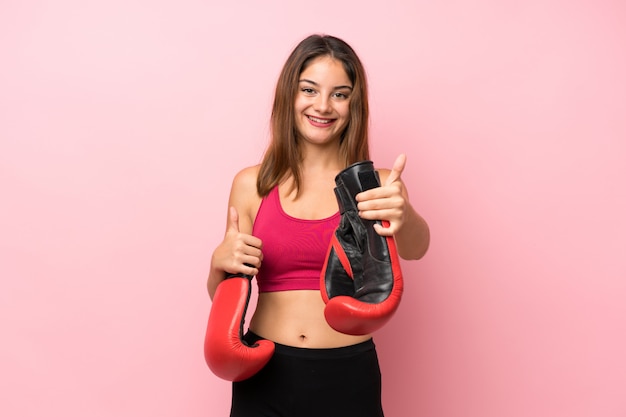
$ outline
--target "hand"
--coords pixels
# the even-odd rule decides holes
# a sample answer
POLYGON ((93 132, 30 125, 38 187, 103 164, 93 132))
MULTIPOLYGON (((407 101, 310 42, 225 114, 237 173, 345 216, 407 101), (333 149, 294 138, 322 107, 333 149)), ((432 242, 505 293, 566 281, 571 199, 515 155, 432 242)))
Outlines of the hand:
POLYGON ((258 274, 258 268, 260 268, 263 257, 261 249, 262 247, 262 241, 258 238, 246 233, 241 233, 239 229, 239 217, 237 211, 234 207, 230 206, 226 233, 223 241, 215 250, 212 257, 212 267, 230 273, 240 273, 253 276, 258 274))
POLYGON ((402 153, 396 160, 389 174, 384 183, 380 187, 368 190, 361 193, 357 194, 356 199, 358 203, 359 215, 362 219, 377 220, 385 220, 389 222, 388 227, 384 227, 378 224, 373 225, 376 231, 380 236, 392 236, 400 230, 405 220, 408 203, 408 199, 404 185, 401 180, 401 176, 406 164, 406 156, 402 153))

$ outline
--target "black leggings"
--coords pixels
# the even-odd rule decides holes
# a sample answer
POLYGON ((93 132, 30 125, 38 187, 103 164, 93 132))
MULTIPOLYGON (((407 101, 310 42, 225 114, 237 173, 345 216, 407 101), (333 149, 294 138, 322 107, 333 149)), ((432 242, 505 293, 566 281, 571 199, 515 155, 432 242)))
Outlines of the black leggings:
MULTIPOLYGON (((328 349, 310 349, 293 347, 277 344, 275 352, 268 364, 257 374, 246 380, 233 383, 231 417, 384 417, 381 402, 381 375, 374 343, 370 340, 351 346, 328 349)), ((246 341, 253 343, 261 338, 249 331, 245 337, 246 341)))

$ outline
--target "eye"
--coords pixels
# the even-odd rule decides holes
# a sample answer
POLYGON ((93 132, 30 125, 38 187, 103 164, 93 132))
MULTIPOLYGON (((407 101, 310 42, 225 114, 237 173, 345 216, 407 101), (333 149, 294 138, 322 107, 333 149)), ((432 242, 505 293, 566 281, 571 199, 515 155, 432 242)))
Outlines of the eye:
POLYGON ((302 87, 301 90, 304 93, 308 95, 313 95, 315 92, 315 90, 309 87, 302 87))
POLYGON ((341 92, 335 92, 332 97, 343 100, 348 98, 349 96, 348 94, 341 92))

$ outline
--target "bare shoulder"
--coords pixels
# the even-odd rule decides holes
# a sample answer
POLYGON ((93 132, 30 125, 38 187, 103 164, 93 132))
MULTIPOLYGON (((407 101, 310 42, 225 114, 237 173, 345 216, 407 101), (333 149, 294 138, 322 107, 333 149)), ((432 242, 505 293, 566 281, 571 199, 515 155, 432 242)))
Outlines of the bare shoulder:
POLYGON ((256 183, 260 167, 260 165, 253 166, 247 167, 239 171, 234 177, 232 186, 234 191, 241 191, 247 193, 254 191, 254 194, 256 194, 256 183))

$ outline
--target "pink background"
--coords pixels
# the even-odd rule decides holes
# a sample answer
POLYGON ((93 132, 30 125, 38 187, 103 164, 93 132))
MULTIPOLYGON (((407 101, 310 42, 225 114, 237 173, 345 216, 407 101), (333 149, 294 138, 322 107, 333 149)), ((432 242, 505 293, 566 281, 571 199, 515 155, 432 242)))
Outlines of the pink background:
POLYGON ((376 165, 389 167, 398 153, 406 152, 410 161, 404 175, 414 203, 432 227, 432 249, 421 262, 405 263, 406 295, 395 319, 376 336, 384 378, 384 403, 389 417, 626 416, 626 185, 626 8, 620 0, 441 1, 317 2, 268 1, 262 2, 163 1, 3 0, 0 6, 0 330, 0 416, 225 416, 230 406, 230 385, 212 375, 203 361, 202 344, 210 303, 204 286, 212 249, 222 238, 230 180, 238 169, 258 162, 267 142, 271 96, 279 69, 296 41, 313 32, 331 33, 350 41, 365 62, 371 85, 373 156, 376 165))

